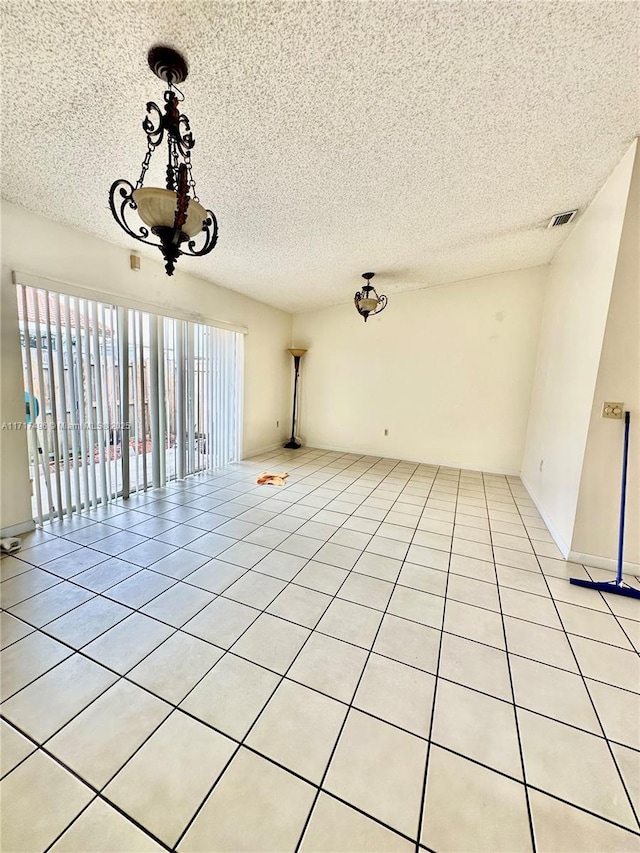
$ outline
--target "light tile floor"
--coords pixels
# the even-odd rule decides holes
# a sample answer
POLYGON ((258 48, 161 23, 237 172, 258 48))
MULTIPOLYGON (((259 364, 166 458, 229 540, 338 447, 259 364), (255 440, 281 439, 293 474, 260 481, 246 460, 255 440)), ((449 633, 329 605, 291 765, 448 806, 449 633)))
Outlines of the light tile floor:
POLYGON ((25 538, 22 552, 2 560, 2 846, 3 851, 264 851, 524 851, 640 851, 640 606, 637 601, 572 587, 567 577, 602 577, 598 570, 565 562, 518 478, 308 449, 276 453, 197 476, 35 532, 25 538), (286 488, 257 487, 254 478, 265 469, 291 471, 286 488))

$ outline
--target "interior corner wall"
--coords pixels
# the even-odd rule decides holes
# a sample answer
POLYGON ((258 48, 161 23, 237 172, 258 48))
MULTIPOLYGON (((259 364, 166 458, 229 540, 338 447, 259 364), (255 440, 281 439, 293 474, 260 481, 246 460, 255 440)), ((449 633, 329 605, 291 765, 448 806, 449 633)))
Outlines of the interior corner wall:
POLYGON ((638 244, 640 229, 640 150, 637 150, 620 244, 587 438, 572 544, 573 558, 603 566, 612 565, 617 556, 622 456, 624 426, 622 421, 601 418, 604 401, 623 402, 631 417, 629 450, 624 558, 637 571, 640 566, 640 258, 638 244))
MULTIPOLYGON (((161 262, 142 257, 140 271, 134 273, 129 266, 129 250, 45 218, 14 204, 2 201, 2 356, 0 398, 0 420, 24 420, 23 385, 15 290, 9 273, 13 270, 93 290, 96 299, 105 301, 131 298, 132 294, 152 313, 163 307, 168 315, 174 309, 192 314, 192 320, 213 318, 228 324, 246 327, 244 364, 243 457, 249 456, 286 440, 288 419, 291 408, 291 358, 285 349, 291 344, 292 316, 286 313, 178 269, 172 278, 166 277, 161 262)), ((14 470, 14 460, 6 463, 4 450, 15 447, 17 464, 27 466, 26 442, 2 435, 2 494, 3 528, 10 525, 3 518, 15 515, 22 521, 28 501, 25 490, 30 484, 14 470), (15 507, 5 499, 5 489, 15 497, 15 507), (5 470, 12 474, 5 484, 5 470)))
MULTIPOLYGON (((519 473, 529 408, 547 267, 539 267, 409 292, 390 294, 387 309, 364 323, 351 303, 294 315, 294 345, 309 349, 301 361, 299 424, 300 436, 309 445, 437 464, 498 472, 519 473)), ((382 276, 378 288, 385 291, 382 276)))
POLYGON ((563 245, 550 267, 522 470, 523 480, 562 552, 567 556, 571 550, 582 471, 608 312, 628 197, 636 147, 635 140, 563 245))

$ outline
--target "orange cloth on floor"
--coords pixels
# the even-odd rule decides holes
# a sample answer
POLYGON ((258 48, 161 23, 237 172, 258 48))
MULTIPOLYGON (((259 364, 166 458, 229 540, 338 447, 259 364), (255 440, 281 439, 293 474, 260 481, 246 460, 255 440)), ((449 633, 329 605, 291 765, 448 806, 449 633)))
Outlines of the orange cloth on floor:
POLYGON ((259 476, 256 482, 260 485, 265 484, 269 485, 284 486, 286 479, 289 475, 287 471, 280 474, 273 474, 265 473, 259 476))

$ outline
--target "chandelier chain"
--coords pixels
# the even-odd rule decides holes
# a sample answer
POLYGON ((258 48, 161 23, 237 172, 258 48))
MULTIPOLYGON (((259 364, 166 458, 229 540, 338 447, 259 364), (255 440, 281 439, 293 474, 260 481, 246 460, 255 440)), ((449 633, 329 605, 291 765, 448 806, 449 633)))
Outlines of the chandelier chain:
POLYGON ((184 160, 187 167, 188 175, 188 183, 191 188, 191 193, 192 197, 195 202, 200 202, 196 191, 196 187, 195 180, 192 173, 192 166, 190 152, 191 151, 187 150, 184 156, 184 160))
POLYGON ((168 152, 169 156, 168 160, 167 177, 167 188, 169 189, 176 190, 178 183, 178 174, 179 166, 178 153, 175 140, 172 136, 168 136, 168 152))
POLYGON ((140 175, 136 184, 136 190, 142 187, 145 176, 149 166, 151 157, 156 147, 149 140, 148 142, 147 151, 144 158, 142 162, 141 171, 140 175))

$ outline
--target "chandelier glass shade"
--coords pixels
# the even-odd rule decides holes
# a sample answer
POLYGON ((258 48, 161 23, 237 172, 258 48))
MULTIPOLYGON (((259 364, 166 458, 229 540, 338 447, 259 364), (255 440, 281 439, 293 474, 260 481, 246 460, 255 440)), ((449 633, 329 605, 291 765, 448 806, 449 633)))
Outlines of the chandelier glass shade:
MULTIPOLYGON (((152 187, 134 190, 132 195, 137 206, 138 214, 145 224, 152 228, 165 226, 173 221, 177 204, 177 194, 169 190, 152 187)), ((191 200, 188 203, 186 219, 182 226, 182 231, 189 237, 194 237, 202 230, 203 224, 207 216, 207 211, 197 201, 191 200)))
POLYGON ((354 299, 355 306, 359 314, 364 317, 365 323, 368 317, 379 313, 387 306, 387 297, 384 295, 378 295, 374 287, 369 283, 376 273, 368 272, 361 275, 366 282, 361 291, 356 292, 354 299))
POLYGON ((187 116, 180 113, 176 85, 186 79, 188 72, 187 62, 178 52, 160 44, 149 51, 148 60, 151 70, 169 86, 164 93, 164 113, 155 102, 148 102, 142 127, 147 137, 147 151, 143 161, 140 175, 135 185, 124 179, 117 179, 111 186, 109 196, 110 209, 115 219, 127 234, 139 241, 159 248, 165 260, 166 274, 171 276, 180 255, 200 256, 208 254, 217 244, 218 227, 215 215, 200 204, 192 172, 191 155, 195 142, 187 116), (143 182, 153 154, 164 141, 167 147, 166 187, 144 187, 143 182))

